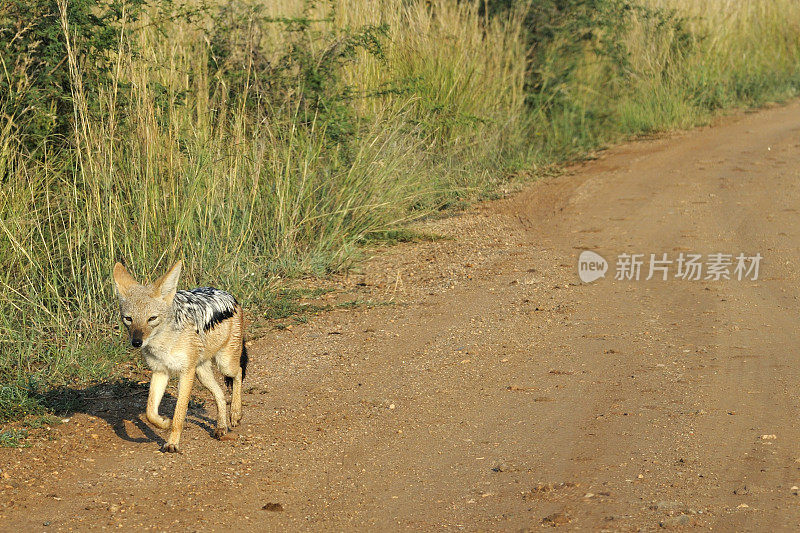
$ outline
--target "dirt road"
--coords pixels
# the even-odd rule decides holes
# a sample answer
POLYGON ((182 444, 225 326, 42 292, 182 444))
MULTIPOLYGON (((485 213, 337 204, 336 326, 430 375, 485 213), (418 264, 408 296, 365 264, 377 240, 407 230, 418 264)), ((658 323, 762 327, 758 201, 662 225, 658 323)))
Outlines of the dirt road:
POLYGON ((54 431, 56 440, 0 451, 0 529, 7 531, 131 529, 224 531, 316 530, 519 530, 543 528, 622 530, 698 527, 719 530, 800 529, 800 365, 797 340, 800 246, 800 104, 726 119, 714 127, 619 147, 561 177, 535 184, 505 200, 481 205, 470 212, 428 224, 425 230, 454 236, 453 240, 397 245, 337 282, 339 298, 369 300, 380 304, 325 313, 306 324, 274 332, 253 343, 243 426, 224 442, 212 440, 213 401, 192 410, 180 455, 159 453, 162 438, 139 419, 146 396, 137 393, 114 399, 99 393, 85 413, 76 413, 54 431), (639 280, 613 280, 619 254, 717 254, 763 255, 758 280, 686 280, 673 277, 646 281, 647 263, 639 280), (606 277, 588 285, 578 281, 577 258, 582 249, 595 250, 611 263, 606 277))

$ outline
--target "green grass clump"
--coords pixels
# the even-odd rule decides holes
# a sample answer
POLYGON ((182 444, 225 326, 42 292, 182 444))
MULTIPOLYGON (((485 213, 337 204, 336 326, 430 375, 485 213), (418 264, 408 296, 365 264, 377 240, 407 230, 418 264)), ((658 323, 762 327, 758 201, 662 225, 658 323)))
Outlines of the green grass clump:
POLYGON ((450 239, 449 237, 441 235, 423 232, 404 227, 374 231, 362 236, 361 244, 375 244, 394 245, 400 243, 431 242, 450 239))
POLYGON ((26 438, 28 437, 28 430, 17 428, 8 428, 6 429, 0 430, 0 447, 24 447, 26 438))
POLYGON ((449 0, 296 0, 181 3, 131 0, 88 1, 14 0, 0 5, 0 421, 41 413, 60 404, 47 401, 47 390, 82 387, 114 375, 128 358, 119 330, 110 274, 114 261, 123 261, 138 278, 154 278, 180 257, 186 266, 182 286, 212 285, 226 288, 262 317, 304 316, 318 309, 298 303, 304 295, 280 293, 287 277, 343 271, 360 258, 363 245, 435 238, 403 230, 405 222, 492 195, 513 170, 542 169, 627 137, 707 122, 717 110, 792 97, 800 84, 800 5, 790 0, 751 2, 667 0, 561 0, 476 2, 449 0))

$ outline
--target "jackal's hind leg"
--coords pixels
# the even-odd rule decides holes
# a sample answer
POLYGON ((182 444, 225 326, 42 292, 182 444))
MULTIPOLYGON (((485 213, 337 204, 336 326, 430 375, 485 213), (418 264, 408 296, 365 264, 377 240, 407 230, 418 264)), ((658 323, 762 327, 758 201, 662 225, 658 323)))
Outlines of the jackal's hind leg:
POLYGON ((215 438, 220 438, 227 433, 228 429, 227 422, 227 409, 224 395, 222 390, 216 380, 213 374, 212 365, 208 362, 198 366, 196 372, 198 380, 211 392, 214 397, 217 409, 217 426, 214 433, 215 438))
POLYGON ((235 427, 240 424, 242 417, 242 383, 246 372, 248 361, 248 355, 246 347, 243 343, 228 346, 219 353, 217 357, 218 365, 224 376, 227 387, 232 392, 231 404, 230 423, 231 427, 235 427))
POLYGON ((243 372, 241 366, 233 379, 231 406, 231 426, 235 427, 240 424, 242 417, 242 388, 243 372))

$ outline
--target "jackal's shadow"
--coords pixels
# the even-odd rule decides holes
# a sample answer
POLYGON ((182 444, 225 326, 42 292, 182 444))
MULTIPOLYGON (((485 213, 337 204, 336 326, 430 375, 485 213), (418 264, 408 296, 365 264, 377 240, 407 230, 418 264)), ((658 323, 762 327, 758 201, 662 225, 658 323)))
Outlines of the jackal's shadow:
MULTIPOLYGON (((138 443, 153 442, 163 445, 165 440, 159 432, 146 422, 144 415, 147 399, 149 384, 127 379, 122 379, 114 382, 97 384, 84 388, 61 386, 40 395, 39 402, 61 417, 69 417, 77 413, 83 413, 105 420, 114 431, 117 436, 125 441, 138 443)), ((188 409, 186 421, 201 427, 212 436, 216 423, 208 414, 202 402, 193 397, 188 409)), ((163 416, 172 417, 177 399, 167 391, 162 401, 159 411, 163 416)))

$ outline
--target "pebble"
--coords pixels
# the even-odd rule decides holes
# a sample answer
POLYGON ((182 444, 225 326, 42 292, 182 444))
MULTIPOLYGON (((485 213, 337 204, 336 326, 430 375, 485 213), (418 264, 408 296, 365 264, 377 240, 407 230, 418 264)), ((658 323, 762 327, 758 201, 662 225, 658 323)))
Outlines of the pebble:
POLYGON ((660 501, 655 504, 655 510, 671 510, 676 509, 682 507, 682 503, 677 501, 660 501))
POLYGON ((691 521, 690 517, 682 513, 681 515, 673 517, 667 518, 659 522, 659 526, 663 528, 677 527, 681 526, 685 526, 690 525, 691 521))
POLYGON ((505 472, 509 471, 509 467, 505 462, 501 462, 496 464, 490 469, 494 472, 505 472))
POLYGON ((274 512, 280 512, 284 510, 284 509, 281 503, 280 503, 271 502, 266 504, 262 507, 262 511, 263 510, 274 512))
POLYGON ((543 518, 541 522, 543 525, 547 525, 555 527, 567 524, 572 520, 566 513, 562 512, 557 512, 543 518))

